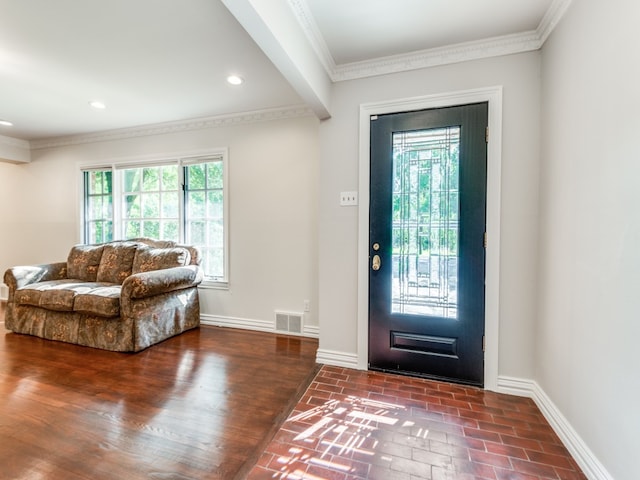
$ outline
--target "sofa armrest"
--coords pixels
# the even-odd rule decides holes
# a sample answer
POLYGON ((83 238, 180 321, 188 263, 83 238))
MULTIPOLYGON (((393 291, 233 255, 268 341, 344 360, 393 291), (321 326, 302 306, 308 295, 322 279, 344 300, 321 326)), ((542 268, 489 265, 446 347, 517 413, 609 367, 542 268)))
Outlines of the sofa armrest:
POLYGON ((63 279, 67 276, 67 262, 60 262, 56 263, 30 266, 16 266, 8 269, 4 275, 4 283, 9 287, 9 298, 11 298, 16 289, 20 288, 33 283, 44 281, 63 279))
POLYGON ((199 285, 204 280, 204 274, 200 266, 190 265, 188 266, 176 267, 133 274, 125 279, 122 285, 121 299, 140 299, 187 288, 199 285))

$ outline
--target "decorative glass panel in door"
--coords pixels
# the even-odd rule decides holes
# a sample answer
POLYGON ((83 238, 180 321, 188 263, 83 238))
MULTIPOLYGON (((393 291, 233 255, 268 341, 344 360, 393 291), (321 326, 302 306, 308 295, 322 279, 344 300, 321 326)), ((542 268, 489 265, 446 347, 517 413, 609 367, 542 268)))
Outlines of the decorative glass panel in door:
POLYGON ((393 250, 392 313, 428 315, 455 318, 457 314, 458 214, 459 207, 458 182, 460 127, 455 127, 393 133, 393 213, 392 232, 393 250))

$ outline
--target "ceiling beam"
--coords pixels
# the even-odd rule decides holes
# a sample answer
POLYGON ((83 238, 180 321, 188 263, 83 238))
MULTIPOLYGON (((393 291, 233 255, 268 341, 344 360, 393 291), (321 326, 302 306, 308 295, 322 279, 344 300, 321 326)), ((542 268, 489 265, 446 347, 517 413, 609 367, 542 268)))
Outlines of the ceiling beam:
POLYGON ((310 106, 319 119, 326 119, 330 117, 331 80, 288 4, 285 0, 222 0, 223 3, 306 103, 310 106))
POLYGON ((29 163, 31 160, 31 154, 29 142, 22 140, 0 135, 0 162, 15 163, 29 163))

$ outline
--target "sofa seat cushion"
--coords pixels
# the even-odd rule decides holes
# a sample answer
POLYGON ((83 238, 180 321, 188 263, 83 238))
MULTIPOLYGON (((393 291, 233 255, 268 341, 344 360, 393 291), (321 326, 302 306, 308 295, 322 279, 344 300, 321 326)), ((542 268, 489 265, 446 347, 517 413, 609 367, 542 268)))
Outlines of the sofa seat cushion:
POLYGON ((77 312, 104 317, 118 317, 120 314, 120 301, 121 285, 103 285, 92 289, 84 293, 78 293, 75 298, 73 310, 77 312))
POLYGON ((59 280, 45 281, 31 284, 16 290, 15 295, 15 303, 21 305, 30 305, 52 310, 70 312, 74 310, 74 306, 75 298, 78 294, 87 293, 97 288, 108 285, 94 282, 85 282, 78 279, 63 279, 59 280))

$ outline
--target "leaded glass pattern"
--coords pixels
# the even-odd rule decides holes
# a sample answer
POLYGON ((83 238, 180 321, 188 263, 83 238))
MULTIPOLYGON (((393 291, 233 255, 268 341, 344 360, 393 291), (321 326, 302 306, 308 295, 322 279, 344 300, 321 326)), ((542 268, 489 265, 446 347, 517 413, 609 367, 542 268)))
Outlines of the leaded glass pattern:
POLYGON ((458 278, 459 188, 459 157, 460 127, 448 127, 433 129, 393 133, 393 187, 392 230, 392 313, 457 318, 458 278))

